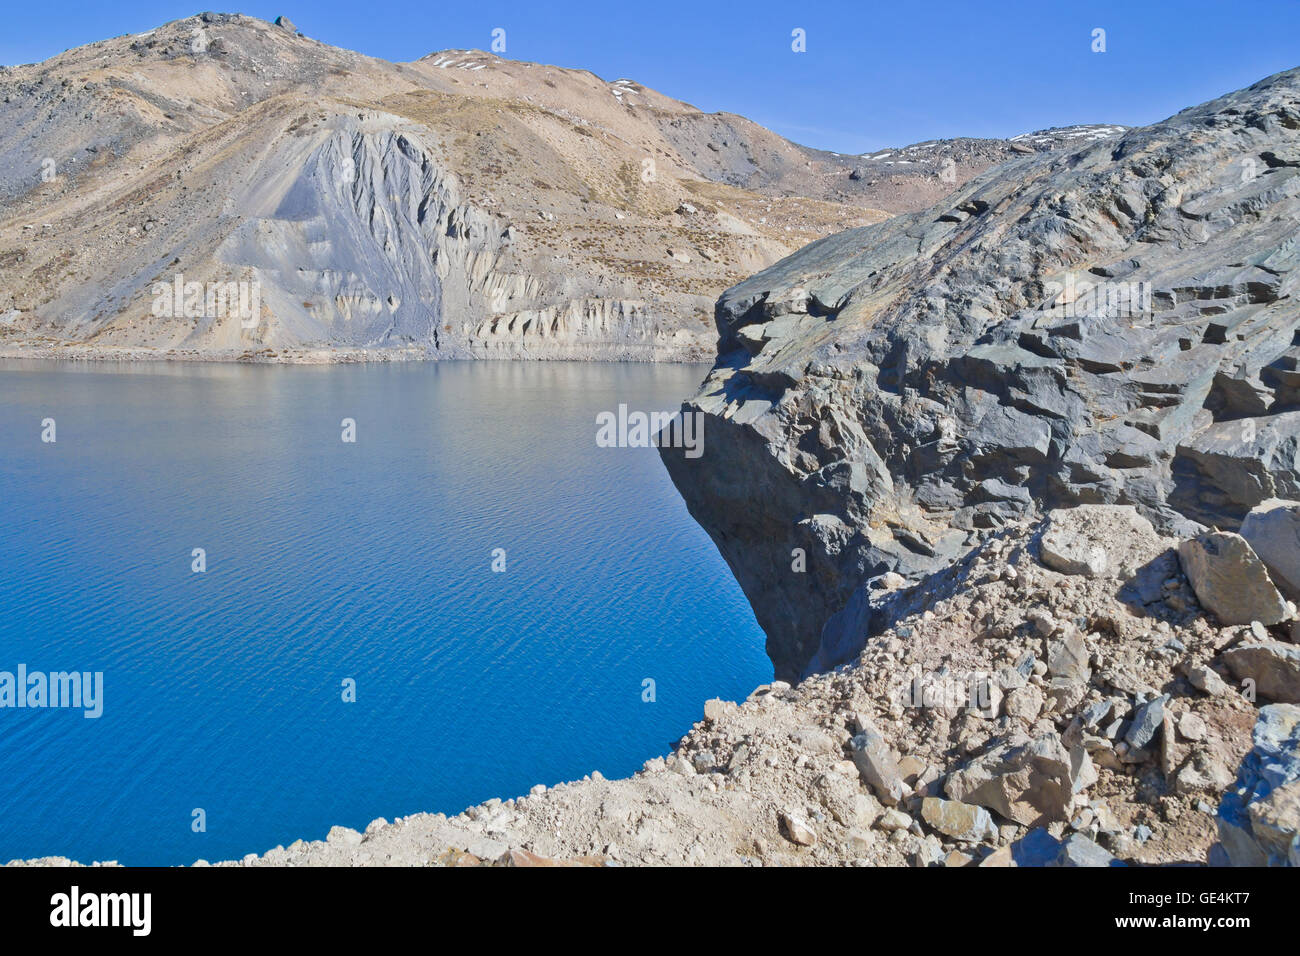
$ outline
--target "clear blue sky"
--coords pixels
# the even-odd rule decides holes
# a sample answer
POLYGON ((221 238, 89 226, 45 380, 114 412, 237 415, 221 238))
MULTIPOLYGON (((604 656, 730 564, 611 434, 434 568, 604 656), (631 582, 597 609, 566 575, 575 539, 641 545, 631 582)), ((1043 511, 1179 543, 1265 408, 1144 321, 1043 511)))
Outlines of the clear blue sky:
MULTIPOLYGON (((710 3, 669 0, 607 0, 603 2, 384 0, 280 0, 273 5, 253 0, 227 9, 269 19, 284 13, 312 38, 390 60, 409 60, 443 48, 490 48, 492 28, 506 29, 507 57, 591 70, 606 79, 628 77, 705 109, 741 113, 798 142, 852 153, 956 135, 1007 136, 1049 126, 1098 121, 1142 125, 1300 63, 1300 0, 1139 0, 1084 2, 1077 0, 934 0, 710 3), (1107 53, 1091 52, 1091 31, 1105 28, 1107 53), (806 30, 807 52, 791 51, 791 30, 806 30)), ((196 13, 195 0, 67 0, 50 4, 0 0, 0 64, 36 62, 75 45, 152 27, 196 13)))

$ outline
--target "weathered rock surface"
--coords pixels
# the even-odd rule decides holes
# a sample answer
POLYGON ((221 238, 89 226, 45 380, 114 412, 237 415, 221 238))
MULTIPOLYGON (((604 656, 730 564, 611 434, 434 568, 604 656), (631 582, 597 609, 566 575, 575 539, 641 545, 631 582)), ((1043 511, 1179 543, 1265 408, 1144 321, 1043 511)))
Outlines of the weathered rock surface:
POLYGON ((1287 704, 1275 704, 1261 709, 1253 734, 1254 746, 1242 762, 1237 779, 1220 804, 1218 814, 1218 831, 1228 862, 1238 866, 1300 866, 1300 708, 1287 704))
POLYGON ((1022 745, 1012 742, 1001 745, 950 777, 946 785, 946 793, 955 800, 991 808, 1007 819, 1029 826, 1067 819, 1074 794, 1092 771, 1087 753, 1081 749, 1074 756, 1068 752, 1057 735, 1052 732, 1022 745))
POLYGON ((1240 645, 1226 650, 1222 656, 1224 662, 1238 680, 1252 680, 1258 694, 1271 701, 1291 703, 1300 703, 1300 646, 1274 641, 1259 641, 1240 645))
POLYGON ((791 842, 801 846, 813 846, 817 841, 816 832, 801 818, 791 813, 785 812, 780 815, 780 822, 784 833, 791 842))
POLYGON ((1273 582, 1286 597, 1293 601, 1300 601, 1300 502, 1270 499, 1259 504, 1246 516, 1241 528, 1241 534, 1266 566, 1273 582))
POLYGON ((1179 549, 1180 561, 1202 605, 1213 612, 1226 624, 1248 624, 1256 620, 1265 625, 1274 625, 1288 619, 1290 614, 1286 601, 1278 591, 1266 568, 1243 536, 1228 532, 1211 532, 1183 542, 1179 549))
POLYGON ((945 800, 934 797, 927 797, 922 800, 921 814, 924 821, 940 833, 957 840, 970 843, 977 843, 988 839, 997 840, 997 829, 989 813, 984 808, 951 800, 945 800))
MULTIPOLYGON (((693 461, 667 450, 663 458, 696 519, 708 530, 751 600, 779 674, 787 678, 850 660, 873 629, 889 619, 878 583, 891 571, 912 581, 948 565, 980 539, 1034 512, 1092 504, 1130 505, 1162 534, 1189 535, 1212 525, 1235 531, 1252 508, 1271 497, 1300 498, 1300 320, 1295 225, 1300 213, 1300 72, 1293 69, 1145 128, 1070 153, 1027 156, 984 174, 933 208, 824 238, 725 292, 717 304, 718 361, 689 408, 706 414, 707 452, 693 461)), ((1076 566, 1093 573, 1089 553, 1076 566)))
POLYGON ((1040 541, 1041 558, 1048 566, 1067 574, 1080 574, 1092 577, 1107 575, 1115 577, 1125 568, 1135 568, 1161 550, 1154 527, 1130 505, 1083 505, 1073 508, 1052 510, 1040 541))
POLYGON ((908 789, 902 778, 896 756, 885 740, 874 727, 868 727, 851 739, 849 744, 851 756, 864 783, 870 787, 881 802, 888 806, 895 806, 906 794, 908 789))

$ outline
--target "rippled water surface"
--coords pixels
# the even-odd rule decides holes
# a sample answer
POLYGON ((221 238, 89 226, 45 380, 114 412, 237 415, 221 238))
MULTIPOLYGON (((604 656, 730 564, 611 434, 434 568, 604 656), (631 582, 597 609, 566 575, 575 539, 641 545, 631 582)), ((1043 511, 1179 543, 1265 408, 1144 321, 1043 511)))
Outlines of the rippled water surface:
POLYGON ((0 671, 103 671, 105 711, 98 720, 73 710, 0 708, 0 860, 54 854, 146 865, 230 858, 411 811, 447 811, 599 770, 608 776, 627 775, 686 731, 709 696, 742 697, 771 675, 760 632, 740 591, 705 533, 690 518, 653 449, 597 448, 595 415, 625 402, 631 409, 674 409, 702 378, 702 368, 625 365, 468 363, 319 367, 192 365, 64 365, 0 363, 0 671), (357 442, 341 442, 342 419, 356 420, 357 442), (194 548, 206 549, 207 572, 191 572, 194 548), (40 441, 46 418, 55 419, 57 442, 40 441), (505 572, 492 572, 493 549, 505 549, 505 572), (196 808, 206 815, 206 833, 191 828, 196 808), (642 701, 645 679, 654 680, 655 702, 642 701), (346 679, 355 680, 356 702, 343 701, 346 679))

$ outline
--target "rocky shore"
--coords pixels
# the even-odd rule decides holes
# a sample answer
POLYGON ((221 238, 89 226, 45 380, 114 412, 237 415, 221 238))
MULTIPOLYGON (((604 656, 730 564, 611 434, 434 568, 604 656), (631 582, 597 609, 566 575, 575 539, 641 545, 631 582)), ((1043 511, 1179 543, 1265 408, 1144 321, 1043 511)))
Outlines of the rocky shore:
POLYGON ((1300 503, 1270 502, 1245 537, 1214 532, 1182 542, 1162 536, 1130 506, 1084 506, 1002 529, 954 565, 908 588, 899 579, 882 582, 894 623, 869 639, 854 661, 791 686, 783 681, 758 688, 743 702, 707 701, 702 719, 666 758, 653 758, 631 779, 605 780, 599 774, 476 806, 454 816, 423 813, 354 830, 335 826, 324 840, 297 842, 219 865, 689 865, 1038 866, 1300 863, 1300 658, 1296 606, 1276 588, 1296 572, 1299 548, 1262 560, 1252 548, 1300 531, 1300 503), (1285 619, 1268 627, 1259 621, 1280 605, 1285 619))

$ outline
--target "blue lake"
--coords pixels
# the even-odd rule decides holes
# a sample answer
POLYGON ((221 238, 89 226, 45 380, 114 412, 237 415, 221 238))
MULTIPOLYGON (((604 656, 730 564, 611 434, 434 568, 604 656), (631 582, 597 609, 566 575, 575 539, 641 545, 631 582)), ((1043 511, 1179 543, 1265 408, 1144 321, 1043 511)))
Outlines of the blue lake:
POLYGON ((672 410, 703 378, 701 367, 590 364, 466 363, 291 367, 170 364, 93 365, 0 362, 0 671, 103 671, 103 715, 89 720, 80 710, 0 708, 0 860, 49 855, 141 865, 230 858, 415 811, 447 811, 587 774, 628 775, 687 731, 708 697, 741 698, 772 675, 760 631, 739 588, 707 536, 690 518, 653 449, 596 447, 596 414, 617 409, 672 410), (42 420, 55 419, 56 442, 42 442, 42 420), (344 418, 356 420, 356 442, 342 441, 344 418), (192 571, 195 548, 205 549, 206 571, 192 571), (493 571, 494 549, 504 550, 505 571, 493 571), (196 808, 205 812, 206 832, 192 827, 196 808), (642 700, 646 679, 654 681, 654 702, 642 700))

